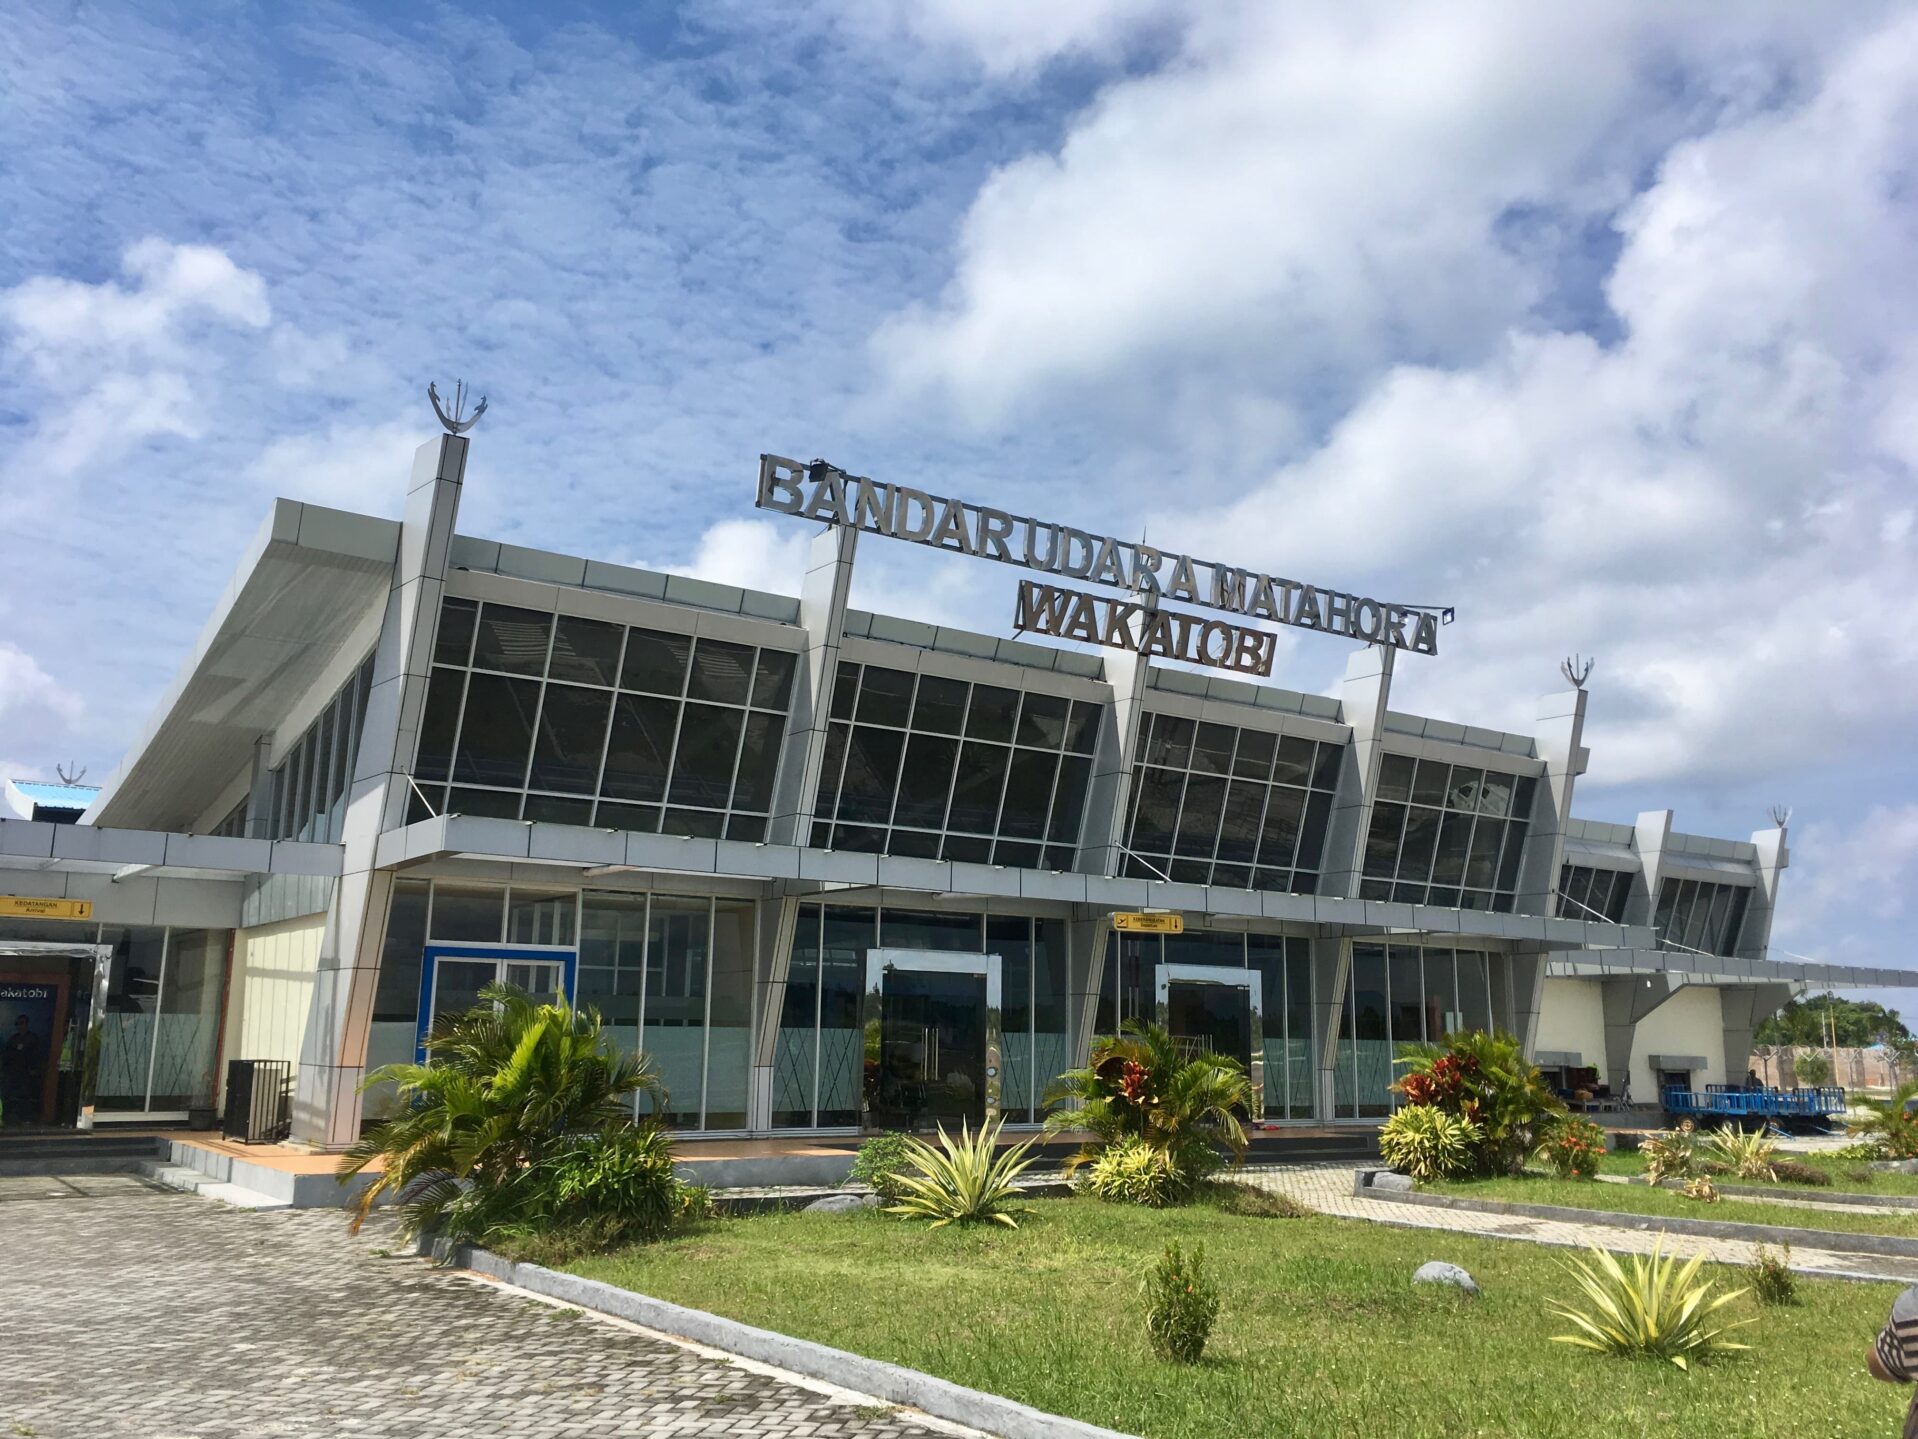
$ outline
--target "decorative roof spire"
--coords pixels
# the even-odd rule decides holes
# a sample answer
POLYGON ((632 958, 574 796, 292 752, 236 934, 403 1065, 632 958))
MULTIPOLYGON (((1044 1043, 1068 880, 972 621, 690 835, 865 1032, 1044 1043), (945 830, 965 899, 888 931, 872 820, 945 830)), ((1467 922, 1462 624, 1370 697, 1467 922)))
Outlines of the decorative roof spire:
POLYGON ((1560 670, 1566 679, 1575 689, 1582 690, 1594 667, 1595 661, 1590 658, 1582 658, 1575 654, 1561 661, 1560 670))
POLYGON ((454 397, 450 417, 443 405, 435 384, 429 382, 428 393, 436 415, 449 434, 461 435, 475 426, 487 409, 488 399, 482 396, 470 417, 464 414, 466 391, 463 381, 456 380, 454 397))

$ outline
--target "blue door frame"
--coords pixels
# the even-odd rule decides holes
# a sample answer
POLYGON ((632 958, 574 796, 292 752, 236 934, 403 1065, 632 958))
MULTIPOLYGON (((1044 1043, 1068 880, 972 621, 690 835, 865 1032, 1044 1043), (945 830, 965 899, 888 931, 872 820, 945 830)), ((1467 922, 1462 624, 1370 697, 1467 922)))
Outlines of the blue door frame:
POLYGON ((432 1019, 432 1001, 439 959, 446 958, 503 961, 517 960, 561 962, 561 991, 569 1003, 576 990, 577 952, 575 948, 555 946, 465 943, 436 943, 425 946, 422 956, 420 992, 416 1023, 416 1062, 424 1064, 426 1056, 425 1041, 432 1019))

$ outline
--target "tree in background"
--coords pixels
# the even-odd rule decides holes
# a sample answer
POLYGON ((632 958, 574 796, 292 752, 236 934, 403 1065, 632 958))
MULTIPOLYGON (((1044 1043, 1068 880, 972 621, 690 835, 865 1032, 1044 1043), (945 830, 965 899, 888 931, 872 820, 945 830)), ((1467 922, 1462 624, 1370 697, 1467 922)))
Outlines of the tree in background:
POLYGON ((1794 1071, 1799 1084, 1815 1088, 1825 1084, 1831 1079, 1832 1069, 1830 1058, 1815 1050, 1795 1056, 1794 1071))
POLYGON ((1896 1010, 1888 1010, 1876 1002, 1851 1000, 1829 996, 1815 996, 1805 1001, 1791 1000, 1778 1013, 1764 1020, 1754 1032, 1755 1042, 1766 1045, 1863 1047, 1913 1037, 1896 1010))

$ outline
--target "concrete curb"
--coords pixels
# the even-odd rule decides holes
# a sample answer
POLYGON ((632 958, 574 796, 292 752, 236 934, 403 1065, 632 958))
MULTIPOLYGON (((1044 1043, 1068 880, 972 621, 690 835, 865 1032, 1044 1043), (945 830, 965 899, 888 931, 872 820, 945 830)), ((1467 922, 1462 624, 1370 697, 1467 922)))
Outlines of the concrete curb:
MULTIPOLYGON (((1715 1187, 1721 1195, 1729 1197, 1768 1199, 1801 1199, 1808 1202, 1898 1210, 1918 1210, 1918 1195, 1874 1195, 1860 1192, 1826 1189, 1815 1186, 1797 1186, 1789 1190, 1755 1185, 1720 1184, 1714 1181, 1715 1187)), ((1667 1180, 1660 1187, 1676 1191, 1683 1188, 1683 1181, 1667 1180)), ((1629 1183, 1644 1185, 1646 1181, 1634 1177, 1629 1183)))
POLYGON ((552 1299, 616 1317, 662 1333, 725 1351, 1009 1439, 1134 1439, 1122 1433, 1036 1409, 996 1395, 970 1389, 921 1372, 742 1323, 571 1274, 506 1259, 483 1249, 448 1246, 442 1240, 421 1248, 438 1259, 552 1299))
POLYGON ((1525 1204, 1499 1200, 1480 1200, 1367 1188, 1363 1195, 1375 1201, 1583 1224, 1598 1227, 1650 1231, 1760 1243, 1785 1244, 1840 1253, 1865 1254, 1902 1258, 1918 1258, 1918 1240, 1862 1233, 1637 1214, 1618 1210, 1589 1210, 1563 1206, 1525 1204))

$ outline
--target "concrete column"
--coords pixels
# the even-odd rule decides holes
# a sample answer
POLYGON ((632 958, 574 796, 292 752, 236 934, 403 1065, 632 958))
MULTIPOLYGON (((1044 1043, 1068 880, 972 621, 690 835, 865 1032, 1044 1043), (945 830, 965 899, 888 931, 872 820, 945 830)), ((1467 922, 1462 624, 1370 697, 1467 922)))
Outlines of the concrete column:
POLYGON ((801 623, 808 633, 808 647, 795 685, 785 733, 768 838, 771 843, 810 846, 813 815, 824 758, 832 690, 837 669, 852 578, 858 530, 834 524, 813 539, 801 591, 801 623))
POLYGON ((1776 910, 1779 884, 1783 869, 1789 864, 1788 835, 1786 826, 1775 826, 1754 832, 1752 842, 1757 849, 1758 886, 1750 893, 1741 933, 1736 938, 1735 953, 1742 958, 1768 959, 1769 939, 1776 910))
POLYGON ((1350 975, 1352 940, 1336 938, 1315 938, 1312 942, 1314 1052, 1316 1060, 1316 1095, 1315 1118, 1322 1123, 1335 1117, 1334 1098, 1335 1068, 1345 993, 1350 975))
POLYGON ((1130 804, 1133 767, 1138 753, 1151 665, 1145 657, 1129 651, 1115 651, 1104 655, 1105 676, 1113 691, 1113 704, 1101 728, 1088 789, 1088 797, 1076 867, 1079 872, 1110 876, 1122 873, 1130 804))
POLYGON ((1632 845, 1640 861, 1640 871, 1633 880, 1624 915, 1624 924, 1649 926, 1653 923, 1662 875, 1662 852, 1668 847, 1672 824, 1672 810, 1642 812, 1635 820, 1632 845))
MULTIPOLYGON (((1544 779, 1536 788, 1520 872, 1515 907, 1520 914, 1557 916, 1557 881, 1563 861, 1566 826, 1570 819, 1575 778, 1585 770, 1588 754, 1581 744, 1588 696, 1583 689, 1573 688, 1544 696, 1539 701, 1534 732, 1538 756, 1547 764, 1544 779)), ((1588 914, 1575 911, 1560 917, 1591 918, 1588 914)))
POLYGON ((261 735, 253 744, 251 778, 245 820, 245 835, 250 838, 272 839, 272 805, 273 793, 272 754, 272 735, 261 735))
POLYGON ((748 1098, 748 1128, 757 1131, 771 1130, 777 1042, 784 1006, 784 996, 801 900, 795 897, 778 896, 758 901, 757 952, 755 960, 755 1028, 754 1053, 748 1098))
POLYGON ((1109 914, 1084 909, 1068 923, 1068 1032, 1074 1036, 1073 1066, 1082 1066, 1089 1062, 1099 995, 1113 931, 1109 914))
POLYGON ((1763 1020, 1776 1013, 1793 997, 1795 986, 1786 982, 1770 982, 1761 984, 1725 986, 1720 989, 1725 1062, 1727 1083, 1740 1083, 1750 1067, 1754 1031, 1763 1020))
POLYGON ((1370 645, 1351 655, 1341 691, 1342 721, 1352 729, 1352 741, 1344 753, 1325 840, 1319 893, 1332 896, 1356 897, 1362 874, 1365 846, 1380 767, 1395 653, 1390 646, 1370 645))
POLYGON ((366 1047, 393 878, 374 867, 380 834, 404 825, 419 721, 423 710, 434 638, 469 446, 465 437, 443 435, 422 445, 416 455, 344 819, 342 876, 334 887, 320 953, 293 1106, 292 1138, 326 1148, 343 1148, 359 1138, 366 1047))
POLYGON ((1637 1023, 1661 1005, 1683 986, 1683 982, 1667 973, 1612 976, 1600 981, 1605 1037, 1605 1080, 1616 1094, 1622 1095, 1630 1076, 1630 1064, 1637 1023))
MULTIPOLYGON (((1528 1059, 1534 1056, 1548 957, 1545 953, 1515 953, 1502 957, 1509 976, 1510 1031, 1520 1041, 1522 1054, 1528 1059)), ((1500 963, 1501 956, 1493 955, 1494 966, 1500 963)))

